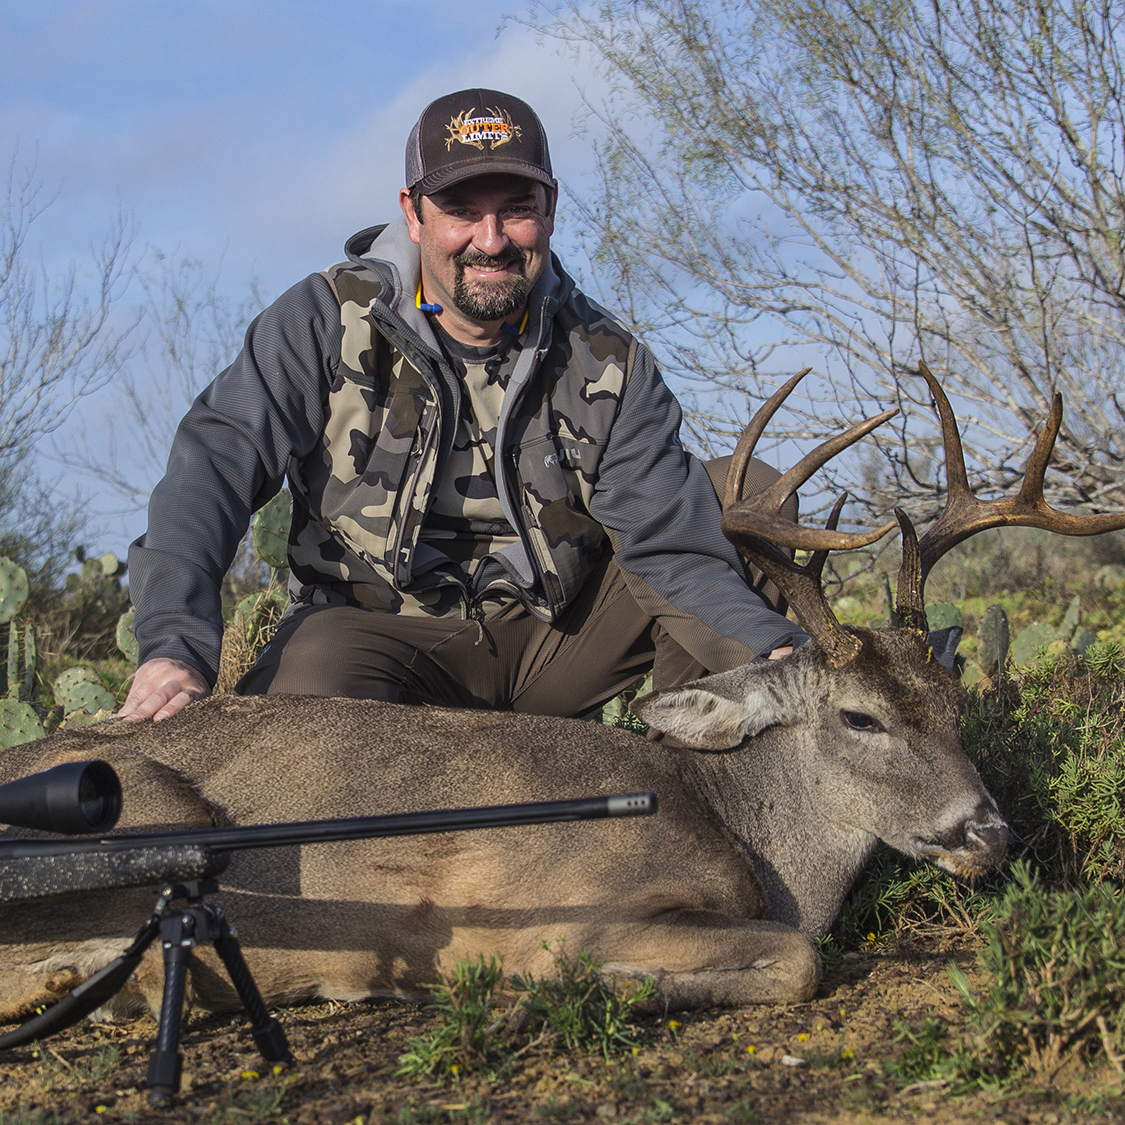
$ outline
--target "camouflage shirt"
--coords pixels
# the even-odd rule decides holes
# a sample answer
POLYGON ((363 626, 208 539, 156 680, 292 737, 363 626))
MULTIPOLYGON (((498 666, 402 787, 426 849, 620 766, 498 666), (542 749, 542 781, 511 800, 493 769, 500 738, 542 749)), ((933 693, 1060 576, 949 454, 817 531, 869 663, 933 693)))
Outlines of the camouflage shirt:
POLYGON ((420 272, 417 250, 402 220, 352 236, 347 259, 290 289, 251 324, 241 355, 198 399, 178 430, 166 476, 152 494, 149 529, 130 549, 131 586, 142 661, 159 655, 187 661, 214 678, 221 639, 220 584, 251 514, 288 480, 295 500, 290 542, 291 596, 297 603, 347 602, 393 612, 468 615, 488 596, 518 597, 540 619, 555 620, 580 590, 609 541, 632 592, 706 668, 730 668, 802 634, 747 590, 735 550, 721 534, 718 503, 702 465, 685 454, 679 441, 680 411, 648 352, 622 326, 576 288, 554 257, 532 291, 526 329, 509 368, 495 421, 485 420, 500 520, 482 516, 477 536, 469 558, 442 540, 449 506, 434 500, 456 474, 465 387, 414 301, 420 272))

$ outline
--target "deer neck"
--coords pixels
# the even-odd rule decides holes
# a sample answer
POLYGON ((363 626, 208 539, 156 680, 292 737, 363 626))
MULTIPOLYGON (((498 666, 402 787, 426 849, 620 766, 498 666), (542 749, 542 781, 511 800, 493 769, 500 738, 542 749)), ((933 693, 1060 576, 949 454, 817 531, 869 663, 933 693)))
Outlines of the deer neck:
POLYGON ((779 726, 761 733, 744 749, 730 753, 693 752, 692 765, 701 794, 718 822, 746 855, 761 882, 769 904, 767 919, 793 926, 811 937, 821 936, 831 928, 847 894, 876 847, 877 837, 861 830, 834 824, 823 815, 822 802, 803 782, 801 737, 812 739, 812 733, 779 726))

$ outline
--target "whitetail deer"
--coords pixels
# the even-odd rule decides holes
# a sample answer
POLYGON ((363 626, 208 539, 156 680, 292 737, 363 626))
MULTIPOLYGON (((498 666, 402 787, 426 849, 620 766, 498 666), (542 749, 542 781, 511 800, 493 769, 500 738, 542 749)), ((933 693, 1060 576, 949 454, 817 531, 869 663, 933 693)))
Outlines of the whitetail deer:
MULTIPOLYGON (((828 551, 870 544, 894 525, 866 534, 836 531, 842 500, 823 530, 781 522, 780 505, 826 461, 892 415, 890 410, 822 445, 758 498, 733 501, 757 437, 801 376, 791 379, 758 413, 739 445, 729 476, 724 529, 749 561, 774 579, 812 639, 789 658, 750 665, 640 700, 635 708, 664 741, 580 721, 305 697, 212 697, 159 724, 108 723, 57 734, 0 758, 0 782, 66 761, 101 757, 119 771, 127 800, 123 829, 267 823, 654 789, 661 804, 656 818, 327 844, 236 853, 220 898, 236 925, 251 968, 269 1004, 324 998, 415 997, 459 959, 500 952, 509 971, 550 972, 550 956, 540 945, 565 934, 569 950, 590 949, 619 978, 652 975, 667 1003, 675 1008, 807 999, 817 987, 818 963, 811 939, 826 932, 878 839, 965 877, 992 869, 1006 853, 1007 827, 962 748, 958 727, 962 692, 954 674, 934 657, 944 639, 927 635, 923 591, 927 573, 950 547, 982 528, 1012 523, 1083 535, 1125 526, 1125 516, 1078 517, 1054 512, 1043 501, 1043 476, 1062 412, 1058 397, 1016 499, 981 502, 970 493, 953 413, 936 381, 923 369, 941 416, 949 483, 946 511, 920 541, 900 511, 904 555, 898 587, 898 628, 844 628, 822 596, 821 573, 828 551), (809 549, 812 560, 798 567, 778 546, 809 549)), ((117 955, 152 903, 148 892, 120 890, 26 902, 0 909, 0 1020, 10 1020, 51 999, 117 955)), ((235 995, 205 953, 194 975, 195 1003, 205 1009, 231 1007, 235 995)), ((135 998, 159 1005, 161 969, 152 951, 138 972, 135 998)))

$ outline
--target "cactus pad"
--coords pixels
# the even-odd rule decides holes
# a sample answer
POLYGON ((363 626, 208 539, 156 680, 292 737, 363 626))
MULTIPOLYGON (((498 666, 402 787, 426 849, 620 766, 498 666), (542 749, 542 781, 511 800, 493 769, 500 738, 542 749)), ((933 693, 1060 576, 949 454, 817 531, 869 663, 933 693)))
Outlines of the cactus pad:
POLYGON ((139 663, 139 647, 134 631, 135 607, 131 607, 119 618, 116 630, 116 643, 119 650, 124 654, 126 658, 134 663, 139 663))
POLYGON ((0 624, 9 622, 25 607, 29 594, 28 577, 24 569, 8 558, 0 558, 0 624))
POLYGON ((1085 655, 1086 651, 1096 640, 1096 635, 1089 629, 1085 627, 1081 627, 1076 630, 1073 636, 1070 640, 1070 648, 1079 655, 1085 655))
POLYGON ((253 542, 260 558, 274 568, 282 568, 288 565, 287 547, 291 521, 291 494, 287 489, 283 489, 256 514, 253 525, 253 542))
POLYGON ((96 672, 91 668, 80 665, 65 669, 56 679, 53 686, 54 697, 57 704, 65 708, 65 699, 70 690, 77 684, 84 681, 99 684, 100 680, 96 672))
POLYGON ((1034 663, 1038 658, 1038 651, 1061 639, 1054 627, 1034 622, 1018 634, 1011 646, 1012 660, 1019 665, 1034 663))
POLYGON ((981 620, 980 629, 980 664, 989 673, 1006 667, 1010 645, 1010 630, 1007 615, 1001 606, 993 605, 987 609, 981 620))
POLYGON ((7 749, 43 737, 47 732, 42 720, 32 706, 28 703, 10 699, 0 699, 0 749, 7 749))
POLYGON ((963 627, 963 617, 958 607, 950 603, 939 602, 926 605, 927 627, 931 632, 951 627, 963 627))
POLYGON ((102 574, 108 578, 119 578, 124 575, 127 569, 127 564, 118 558, 111 552, 107 552, 99 557, 97 561, 101 569, 102 574))
POLYGON ((64 711, 67 715, 80 710, 92 714, 101 710, 112 711, 116 705, 115 697, 102 684, 83 680, 76 683, 67 691, 62 703, 64 711))

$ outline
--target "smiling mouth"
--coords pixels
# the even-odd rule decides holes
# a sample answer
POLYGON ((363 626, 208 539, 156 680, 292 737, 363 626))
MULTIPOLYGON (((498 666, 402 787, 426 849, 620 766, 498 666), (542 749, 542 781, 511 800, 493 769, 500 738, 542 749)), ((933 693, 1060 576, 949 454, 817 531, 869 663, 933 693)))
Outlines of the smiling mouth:
POLYGON ((460 255, 455 260, 462 270, 471 269, 476 273, 484 275, 495 274, 506 274, 512 272, 522 274, 524 263, 522 256, 515 254, 502 258, 490 258, 472 255, 460 255))

